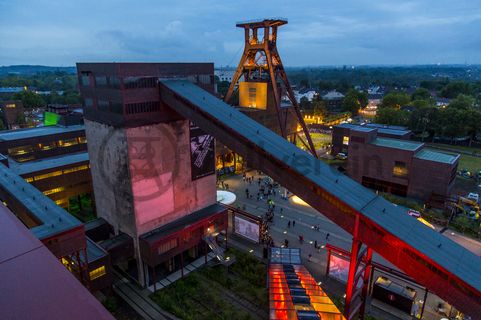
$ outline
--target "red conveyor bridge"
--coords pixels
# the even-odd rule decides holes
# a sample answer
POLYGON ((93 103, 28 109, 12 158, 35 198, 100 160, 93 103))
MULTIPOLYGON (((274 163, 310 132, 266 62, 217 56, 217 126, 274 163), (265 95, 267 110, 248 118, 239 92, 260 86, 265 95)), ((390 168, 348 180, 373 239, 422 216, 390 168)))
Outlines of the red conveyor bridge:
POLYGON ((425 226, 409 216, 401 209, 370 190, 325 164, 199 87, 187 81, 181 80, 160 80, 160 93, 162 102, 185 118, 190 120, 227 146, 243 156, 252 167, 260 169, 300 197, 310 205, 424 286, 475 319, 481 319, 481 258, 447 238, 425 226))

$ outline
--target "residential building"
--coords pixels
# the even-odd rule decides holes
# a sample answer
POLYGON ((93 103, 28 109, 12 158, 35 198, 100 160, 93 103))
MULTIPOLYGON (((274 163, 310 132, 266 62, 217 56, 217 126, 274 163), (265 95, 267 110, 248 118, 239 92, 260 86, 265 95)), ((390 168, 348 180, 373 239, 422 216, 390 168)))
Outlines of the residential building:
POLYGON ((325 101, 327 109, 331 112, 341 112, 342 110, 342 103, 345 96, 345 95, 335 90, 326 93, 321 96, 323 101, 325 101))

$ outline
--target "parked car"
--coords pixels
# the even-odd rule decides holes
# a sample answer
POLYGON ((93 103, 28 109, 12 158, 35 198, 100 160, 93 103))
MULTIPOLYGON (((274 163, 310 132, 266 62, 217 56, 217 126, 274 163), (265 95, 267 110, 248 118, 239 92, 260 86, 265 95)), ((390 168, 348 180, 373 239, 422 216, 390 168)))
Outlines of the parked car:
POLYGON ((472 192, 468 194, 467 198, 473 200, 477 202, 475 203, 479 203, 479 195, 478 193, 474 193, 472 192))
POLYGON ((337 159, 341 160, 345 160, 347 159, 347 155, 344 153, 338 153, 336 156, 337 159))

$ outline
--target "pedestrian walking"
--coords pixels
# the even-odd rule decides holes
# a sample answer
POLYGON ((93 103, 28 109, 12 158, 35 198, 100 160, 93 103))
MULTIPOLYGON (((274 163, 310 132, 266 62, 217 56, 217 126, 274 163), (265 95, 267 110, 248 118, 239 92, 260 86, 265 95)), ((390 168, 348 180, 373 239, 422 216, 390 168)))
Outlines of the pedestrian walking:
POLYGON ((294 219, 292 223, 293 227, 295 227, 295 221, 294 219))
POLYGON ((326 235, 325 241, 326 239, 326 243, 328 240, 330 235, 328 232, 326 235))
POLYGON ((289 229, 291 225, 291 221, 289 219, 288 223, 288 227, 289 229))
POLYGON ((312 255, 310 252, 308 256, 308 261, 311 262, 312 260, 312 255))
POLYGON ((316 250, 318 246, 318 244, 317 239, 316 241, 315 239, 314 246, 316 250))
POLYGON ((289 241, 286 239, 284 241, 284 247, 286 247, 287 249, 289 241))
POLYGON ((303 244, 303 239, 304 241, 303 235, 299 235, 299 240, 300 244, 303 244))

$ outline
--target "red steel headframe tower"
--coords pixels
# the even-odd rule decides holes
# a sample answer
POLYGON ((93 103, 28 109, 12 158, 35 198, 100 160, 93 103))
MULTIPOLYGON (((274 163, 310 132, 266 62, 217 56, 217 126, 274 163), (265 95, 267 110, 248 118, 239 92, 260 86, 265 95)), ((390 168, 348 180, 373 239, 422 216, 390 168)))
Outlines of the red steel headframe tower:
MULTIPOLYGON (((237 27, 244 28, 245 34, 245 45, 242 57, 236 70, 229 88, 224 100, 227 104, 232 97, 235 87, 241 76, 245 77, 243 85, 252 85, 261 83, 265 83, 268 88, 264 92, 273 96, 272 99, 276 109, 281 134, 285 139, 290 133, 286 132, 287 122, 287 114, 282 109, 288 109, 295 117, 302 128, 302 132, 296 131, 293 139, 299 138, 310 153, 317 157, 313 142, 303 118, 289 82, 278 52, 276 44, 278 27, 287 24, 287 19, 279 18, 269 19, 241 22, 236 24, 237 27), (281 108, 281 96, 284 89, 288 97, 293 107, 281 108), (300 133, 304 133, 304 136, 307 142, 303 139, 300 133)), ((246 95, 251 97, 255 94, 256 86, 248 86, 246 95)), ((255 103, 249 107, 256 107, 255 103)), ((241 85, 238 90, 241 91, 241 85)))

